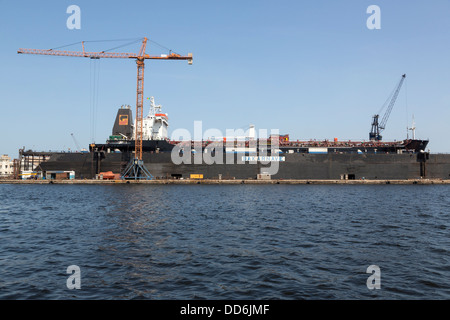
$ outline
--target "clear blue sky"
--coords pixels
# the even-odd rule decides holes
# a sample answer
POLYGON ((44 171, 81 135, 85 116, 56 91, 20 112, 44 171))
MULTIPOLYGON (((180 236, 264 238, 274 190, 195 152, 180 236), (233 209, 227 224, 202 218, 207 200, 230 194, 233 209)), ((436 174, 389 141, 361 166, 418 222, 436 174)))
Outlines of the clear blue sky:
MULTIPOLYGON (((384 140, 405 139, 408 120, 415 116, 417 137, 429 139, 431 152, 449 152, 450 86, 450 1, 321 0, 307 1, 294 0, 162 1, 19 1, 1 0, 0 23, 1 104, 3 119, 1 126, 3 137, 0 153, 17 157, 18 149, 24 146, 36 150, 64 150, 76 148, 70 134, 74 134, 80 145, 86 148, 91 141, 91 59, 82 58, 17 55, 17 48, 52 48, 80 41, 147 37, 181 54, 194 53, 194 63, 191 67, 184 61, 147 61, 145 71, 145 97, 154 96, 170 117, 170 132, 178 128, 193 130, 193 121, 202 120, 204 129, 215 128, 222 130, 247 127, 251 122, 258 128, 279 129, 281 133, 289 133, 292 139, 341 139, 368 140, 372 115, 378 112, 404 72, 408 76, 384 132, 384 140), (73 3, 81 7, 81 30, 68 30, 66 8, 73 3), (366 8, 373 3, 381 8, 381 30, 368 30, 366 8)), ((130 104, 134 110, 136 98, 136 68, 134 60, 102 59, 100 63, 97 115, 95 119, 95 142, 102 143, 110 135, 117 108, 124 104, 130 104)), ((113 47, 116 43, 91 43, 87 49, 104 50, 113 47)), ((161 48, 150 43, 147 52, 154 54, 167 53, 161 48)), ((138 52, 139 43, 117 51, 138 52)), ((149 105, 146 99, 144 114, 148 112, 149 105)), ((76 46, 67 49, 82 50, 76 46)))

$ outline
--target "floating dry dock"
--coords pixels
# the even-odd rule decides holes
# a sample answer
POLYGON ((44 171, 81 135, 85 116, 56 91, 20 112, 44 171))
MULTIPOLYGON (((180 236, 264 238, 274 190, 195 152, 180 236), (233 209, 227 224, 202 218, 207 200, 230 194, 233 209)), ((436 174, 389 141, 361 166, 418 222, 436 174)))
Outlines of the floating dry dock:
POLYGON ((7 184, 71 184, 80 184, 91 185, 95 184, 102 185, 135 184, 164 185, 170 184, 177 185, 195 185, 199 184, 212 185, 235 185, 244 184, 257 185, 280 184, 291 185, 300 184, 329 185, 383 185, 387 184, 400 185, 450 185, 450 179, 409 179, 387 180, 300 180, 261 180, 249 179, 243 180, 237 179, 229 180, 207 179, 198 180, 192 179, 169 179, 147 180, 78 180, 74 179, 72 180, 0 180, 0 183, 7 184))
MULTIPOLYGON (((145 176, 163 181, 141 182, 137 183, 165 184, 170 183, 184 184, 199 183, 186 181, 200 175, 204 179, 201 183, 228 184, 243 183, 337 183, 341 184, 358 183, 385 183, 379 181, 406 180, 406 184, 415 179, 450 179, 450 154, 436 154, 426 151, 428 140, 409 139, 398 141, 355 141, 335 139, 331 141, 301 140, 291 140, 288 134, 270 134, 270 137, 257 137, 255 128, 252 124, 246 134, 233 136, 181 141, 169 140, 167 133, 168 118, 152 100, 150 113, 144 120, 145 138, 142 142, 142 165, 150 174, 145 176), (262 175, 269 176, 270 182, 254 182, 262 175), (363 180, 363 182, 349 182, 341 180, 363 180), (172 179, 177 182, 167 182, 172 179)), ((133 138, 132 115, 130 107, 121 107, 118 111, 113 127, 112 134, 104 144, 91 144, 88 149, 78 152, 43 152, 20 149, 18 163, 15 170, 23 177, 27 175, 34 175, 48 179, 57 180, 69 175, 68 179, 87 180, 95 179, 105 173, 118 176, 112 179, 118 179, 122 176, 133 177, 128 170, 131 162, 135 160, 135 142, 133 138)))

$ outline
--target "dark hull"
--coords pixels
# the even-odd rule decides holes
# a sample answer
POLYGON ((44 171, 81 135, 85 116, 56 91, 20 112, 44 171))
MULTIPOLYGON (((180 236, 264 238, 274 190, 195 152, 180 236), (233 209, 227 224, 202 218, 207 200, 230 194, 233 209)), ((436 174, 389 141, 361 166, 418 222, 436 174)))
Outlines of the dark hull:
MULTIPOLYGON (((272 179, 404 179, 415 179, 419 178, 440 179, 450 179, 450 154, 442 154, 413 153, 407 154, 345 154, 331 153, 327 154, 287 153, 281 155, 285 161, 278 162, 279 168, 277 173, 272 175, 272 179)), ((204 179, 255 179, 257 175, 267 171, 268 165, 261 164, 241 163, 243 154, 233 154, 233 160, 219 164, 184 164, 176 165, 172 161, 170 152, 150 153, 146 152, 143 157, 145 165, 155 178, 189 178, 191 174, 202 174, 204 179)), ((91 179, 101 172, 111 171, 115 173, 122 173, 130 160, 131 153, 124 153, 91 152, 91 153, 53 153, 49 160, 41 163, 36 171, 75 171, 75 179, 91 179)))
MULTIPOLYGON (((144 165, 153 176, 160 179, 183 178, 190 178, 192 174, 199 175, 206 179, 255 179, 261 174, 269 172, 272 179, 334 179, 414 179, 421 178, 450 179, 450 155, 435 155, 424 152, 429 141, 411 139, 387 142, 381 141, 325 141, 291 141, 288 135, 274 135, 267 139, 250 139, 242 141, 224 140, 225 144, 209 141, 188 141, 180 142, 161 140, 143 140, 142 148, 144 165), (270 164, 242 162, 243 153, 227 154, 226 151, 238 152, 251 150, 263 154, 272 150, 279 158, 270 164), (186 155, 192 164, 175 164, 172 160, 172 154, 186 155), (212 164, 206 164, 201 158, 207 153, 217 160, 212 164), (174 150, 175 145, 182 146, 182 152, 178 147, 174 150), (191 154, 193 150, 197 151, 196 155, 191 154), (200 161, 195 161, 200 155, 200 161), (217 161, 218 156, 221 161, 217 161)), ((135 142, 132 138, 132 116, 130 108, 119 108, 112 133, 105 144, 91 144, 88 153, 54 153, 46 155, 30 152, 23 152, 25 167, 27 163, 34 163, 33 157, 45 158, 36 169, 44 174, 61 171, 74 171, 76 179, 93 179, 100 173, 111 171, 116 174, 123 174, 134 156, 135 142)), ((269 178, 266 174, 258 178, 269 178)))

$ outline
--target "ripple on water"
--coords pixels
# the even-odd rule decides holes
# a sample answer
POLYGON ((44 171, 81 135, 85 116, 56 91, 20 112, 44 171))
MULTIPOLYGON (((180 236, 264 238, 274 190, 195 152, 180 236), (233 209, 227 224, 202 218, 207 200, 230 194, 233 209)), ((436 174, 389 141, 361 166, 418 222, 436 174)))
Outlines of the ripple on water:
POLYGON ((449 186, 331 186, 308 185, 170 186, 122 186, 44 185, 40 186, 0 185, 0 195, 7 194, 0 206, 0 279, 6 279, 1 286, 0 299, 346 299, 450 299, 450 268, 448 230, 450 223, 449 186), (66 288, 67 267, 74 264, 80 266, 82 274, 82 290, 70 291, 66 288), (382 289, 375 293, 367 288, 366 281, 369 276, 365 271, 369 265, 380 265, 382 289))

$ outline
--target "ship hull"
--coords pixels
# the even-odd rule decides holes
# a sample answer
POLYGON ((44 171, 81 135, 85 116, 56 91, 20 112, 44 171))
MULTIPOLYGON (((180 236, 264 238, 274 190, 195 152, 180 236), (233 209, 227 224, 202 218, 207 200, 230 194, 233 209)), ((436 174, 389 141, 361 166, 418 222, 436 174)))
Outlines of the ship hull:
MULTIPOLYGON (((249 132, 248 139, 239 140, 227 139, 212 141, 171 141, 166 138, 142 140, 143 163, 155 179, 188 179, 192 177, 208 179, 303 179, 318 180, 355 179, 414 179, 421 178, 450 179, 450 155, 433 155, 425 152, 429 140, 411 139, 387 142, 381 141, 315 141, 291 141, 288 135, 272 135, 267 139, 257 139, 249 132), (265 162, 267 152, 273 153, 273 157, 269 157, 270 162, 265 162)), ((135 142, 132 138, 132 116, 130 108, 119 108, 111 135, 105 144, 91 144, 88 153, 53 153, 38 165, 35 171, 40 171, 43 177, 49 177, 48 173, 69 172, 78 179, 95 179, 103 172, 113 172, 115 177, 120 177, 134 158, 135 142)), ((34 156, 33 152, 23 152, 27 159, 34 156)), ((149 130, 153 122, 144 127, 149 130)))
MULTIPOLYGON (((415 179, 419 178, 440 179, 450 179, 450 154, 440 154, 415 153, 408 154, 340 154, 336 153, 322 154, 292 153, 282 154, 276 157, 279 161, 265 164, 260 161, 243 161, 245 154, 224 155, 221 163, 206 164, 204 160, 199 163, 195 163, 197 160, 192 156, 189 163, 175 164, 170 152, 144 153, 143 160, 146 167, 156 179, 190 178, 191 174, 200 175, 206 179, 256 179, 259 174, 271 173, 270 178, 275 179, 376 179, 415 179)), ((88 153, 56 153, 51 155, 50 159, 40 164, 36 170, 44 173, 48 171, 75 171, 75 179, 91 179, 101 172, 122 173, 131 159, 132 153, 119 153, 92 152, 88 153)))

